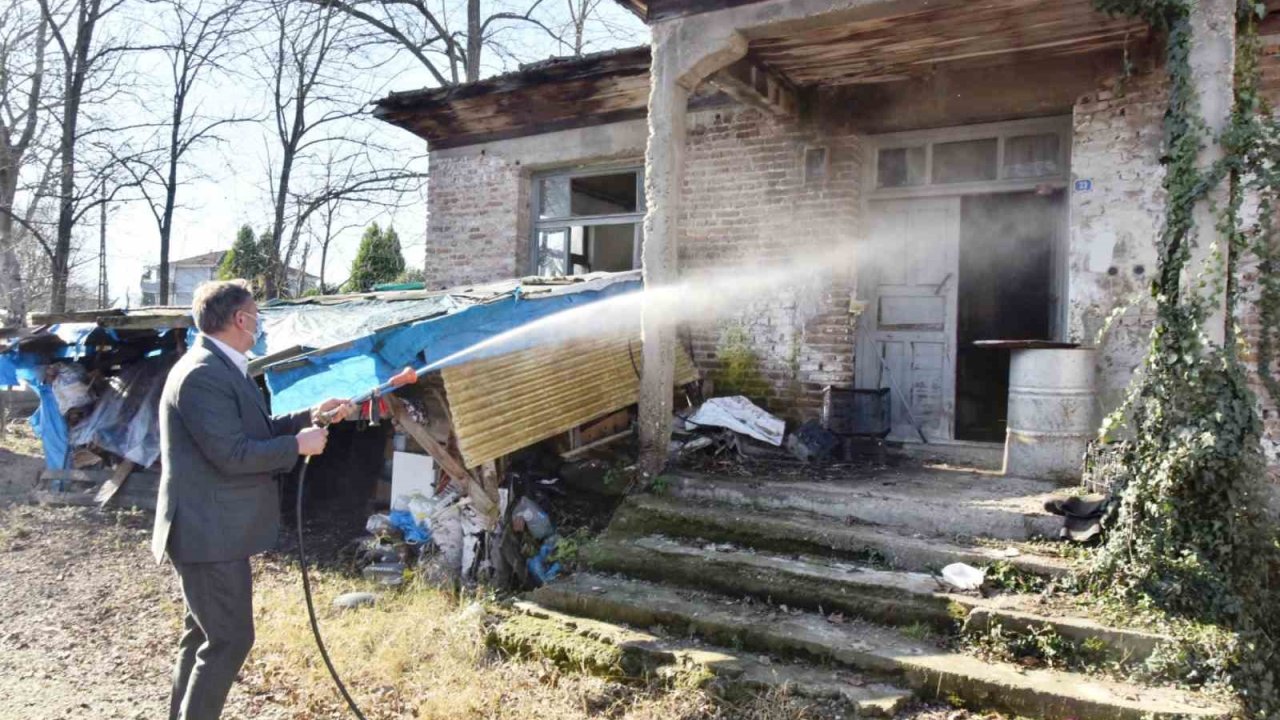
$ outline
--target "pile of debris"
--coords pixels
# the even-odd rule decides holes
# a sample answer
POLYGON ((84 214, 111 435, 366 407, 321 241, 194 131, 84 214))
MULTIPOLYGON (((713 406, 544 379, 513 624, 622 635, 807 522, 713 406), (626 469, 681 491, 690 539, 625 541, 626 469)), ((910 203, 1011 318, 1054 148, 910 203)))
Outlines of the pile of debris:
POLYGON ((790 433, 786 432, 786 422, 762 409, 743 396, 713 397, 697 407, 675 413, 670 453, 673 462, 688 458, 699 452, 713 456, 721 456, 731 453, 742 459, 785 460, 789 459, 809 463, 818 463, 847 458, 852 449, 848 436, 841 436, 829 429, 831 423, 825 419, 810 419, 790 433))

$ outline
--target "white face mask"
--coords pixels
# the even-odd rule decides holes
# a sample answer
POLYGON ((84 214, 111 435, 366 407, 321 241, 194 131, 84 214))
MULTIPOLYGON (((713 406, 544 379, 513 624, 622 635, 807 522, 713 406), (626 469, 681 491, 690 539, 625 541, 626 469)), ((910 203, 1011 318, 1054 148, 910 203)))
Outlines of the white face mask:
POLYGON ((250 333, 251 341, 250 348, 256 346, 261 340, 264 333, 262 327, 260 316, 256 314, 251 314, 244 311, 240 311, 253 318, 254 324, 254 331, 250 333))

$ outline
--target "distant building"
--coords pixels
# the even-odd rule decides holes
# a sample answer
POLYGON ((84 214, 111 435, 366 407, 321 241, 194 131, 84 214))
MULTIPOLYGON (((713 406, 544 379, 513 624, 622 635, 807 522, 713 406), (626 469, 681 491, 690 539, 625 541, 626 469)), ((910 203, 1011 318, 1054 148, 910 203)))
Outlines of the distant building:
MULTIPOLYGON (((227 251, 221 250, 170 262, 170 290, 168 303, 159 300, 159 266, 155 265, 146 267, 141 280, 142 305, 189 305, 192 301, 194 291, 201 283, 217 279, 218 269, 227 251)), ((302 292, 319 286, 319 278, 296 268, 290 268, 288 272, 288 289, 289 293, 298 292, 300 282, 302 292)))

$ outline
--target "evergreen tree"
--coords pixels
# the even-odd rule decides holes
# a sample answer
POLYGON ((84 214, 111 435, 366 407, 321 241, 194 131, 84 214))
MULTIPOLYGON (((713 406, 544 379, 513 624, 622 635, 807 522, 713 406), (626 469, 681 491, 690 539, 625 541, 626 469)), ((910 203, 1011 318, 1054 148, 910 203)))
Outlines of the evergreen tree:
POLYGON ((255 286, 265 290, 268 286, 275 287, 278 293, 283 283, 283 274, 271 228, 266 228, 259 234, 257 244, 257 251, 261 268, 258 274, 259 280, 255 281, 255 286), (267 275, 273 275, 274 283, 267 283, 267 275))
POLYGON ((405 265, 398 236, 394 228, 388 228, 384 233, 376 223, 372 223, 366 230, 363 236, 356 256, 353 261, 347 287, 351 291, 364 292, 370 290, 374 285, 393 281, 404 271, 405 265))
POLYGON ((255 240, 253 231, 250 226, 246 225, 240 228, 235 241, 231 249, 223 258, 218 271, 218 278, 224 280, 243 278, 257 285, 265 269, 265 263, 258 244, 255 240))

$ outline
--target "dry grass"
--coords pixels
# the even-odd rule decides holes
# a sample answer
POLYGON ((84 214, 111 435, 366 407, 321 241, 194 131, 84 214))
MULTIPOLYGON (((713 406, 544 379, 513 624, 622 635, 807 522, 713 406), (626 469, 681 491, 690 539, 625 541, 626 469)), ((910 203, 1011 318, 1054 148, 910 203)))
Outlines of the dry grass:
POLYGON ((4 433, 0 435, 0 450, 5 450, 19 455, 42 456, 43 450, 39 440, 35 435, 25 418, 10 417, 4 433))
MULTIPOLYGON (((502 657, 485 647, 482 598, 459 598, 431 587, 416 587, 384 594, 376 607, 350 611, 333 610, 330 600, 343 592, 372 589, 364 582, 321 571, 313 573, 321 627, 330 655, 369 720, 408 717, 455 720, 505 718, 525 720, 549 718, 704 719, 793 720, 823 716, 818 707, 802 699, 772 695, 729 707, 702 691, 628 685, 578 673, 566 673, 547 662, 502 657)), ((245 673, 249 690, 272 703, 295 709, 292 718, 340 717, 341 703, 313 643, 295 568, 261 566, 256 590, 257 642, 245 673)))

